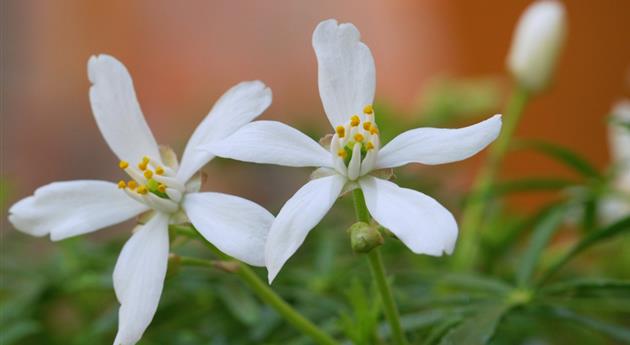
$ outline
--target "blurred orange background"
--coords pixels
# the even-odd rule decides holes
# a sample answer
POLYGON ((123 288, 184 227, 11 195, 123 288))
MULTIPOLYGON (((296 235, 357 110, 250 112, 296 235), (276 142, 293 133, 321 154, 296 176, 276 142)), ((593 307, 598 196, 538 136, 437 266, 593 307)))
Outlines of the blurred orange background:
MULTIPOLYGON (((515 24, 529 1, 401 1, 190 1, 176 7, 171 1, 112 1, 100 2, 69 0, 65 1, 3 1, 2 124, 3 178, 11 185, 9 203, 32 193, 35 188, 52 181, 75 179, 103 179, 116 181, 119 177, 116 159, 100 136, 89 107, 86 63, 91 54, 108 53, 120 59, 131 72, 142 109, 159 142, 171 144, 180 153, 193 129, 223 92, 241 80, 261 79, 273 89, 274 104, 262 117, 281 120, 296 126, 304 122, 320 126, 324 135, 327 125, 317 90, 317 68, 310 37, 318 21, 329 18, 355 23, 375 57, 377 68, 377 102, 386 101, 406 114, 414 107, 429 80, 438 76, 471 77, 490 75, 508 79, 504 63, 515 24)), ((566 2, 570 34, 552 88, 529 104, 517 135, 560 143, 585 155, 599 167, 605 167, 608 160, 605 119, 614 101, 627 96, 630 83, 630 2, 620 0, 566 2)), ((519 154, 509 158, 504 170, 507 176, 565 173, 558 165, 532 154, 519 154)), ((260 194, 271 189, 252 190, 252 182, 238 179, 239 173, 231 177, 211 176, 211 189, 227 190, 265 204, 269 197, 260 194)), ((275 197, 286 200, 302 182, 297 178, 275 197)), ((473 177, 465 171, 458 182, 465 187, 473 177)))

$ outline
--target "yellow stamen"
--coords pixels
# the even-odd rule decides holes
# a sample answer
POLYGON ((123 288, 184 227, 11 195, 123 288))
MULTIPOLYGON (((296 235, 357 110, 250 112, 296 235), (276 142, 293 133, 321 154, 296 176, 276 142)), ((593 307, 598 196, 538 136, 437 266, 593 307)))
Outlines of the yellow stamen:
POLYGON ((366 149, 369 150, 374 149, 374 145, 373 144, 370 140, 366 145, 366 149))
POLYGON ((153 176, 153 172, 152 171, 147 169, 147 170, 144 171, 144 174, 145 178, 149 179, 153 176))
POLYGON ((360 119, 358 115, 353 115, 351 118, 351 126, 355 127, 359 125, 360 121, 360 119))
POLYGON ((164 169, 160 166, 159 166, 155 169, 155 173, 158 175, 163 175, 164 173, 164 169))
POLYGON ((342 148, 343 149, 339 149, 337 153, 339 157, 344 158, 346 158, 347 154, 347 152, 342 148))
POLYGON ((373 108, 371 104, 369 104, 364 107, 363 112, 366 114, 372 114, 373 112, 373 108))
POLYGON ((371 131, 369 132, 373 135, 378 133, 378 128, 377 130, 376 126, 372 126, 369 131, 371 131))
POLYGON ((358 133, 354 135, 354 140, 357 142, 362 142, 364 140, 364 136, 360 133, 358 133))
POLYGON ((135 190, 137 187, 138 186, 136 181, 135 180, 131 180, 127 182, 127 187, 131 190, 135 190))
POLYGON ((119 189, 123 189, 127 186, 126 185, 125 181, 121 180, 120 180, 117 185, 119 189))
POLYGON ((142 163, 147 164, 149 163, 150 159, 148 156, 144 156, 142 159, 142 163))
POLYGON ((144 185, 142 185, 137 188, 137 193, 143 195, 148 193, 148 188, 144 185))
POLYGON ((339 138, 344 138, 345 136, 345 127, 340 125, 341 126, 337 126, 335 130, 339 138))
POLYGON ((138 168, 142 171, 146 170, 147 168, 148 163, 142 162, 138 164, 138 168))
POLYGON ((160 183, 157 188, 158 191, 162 193, 165 193, 166 189, 166 185, 160 183))
POLYGON ((130 164, 126 161, 122 160, 119 163, 119 167, 122 169, 126 169, 129 165, 130 164))
POLYGON ((372 123, 368 121, 367 121, 363 123, 363 126, 364 130, 369 131, 371 129, 372 123))

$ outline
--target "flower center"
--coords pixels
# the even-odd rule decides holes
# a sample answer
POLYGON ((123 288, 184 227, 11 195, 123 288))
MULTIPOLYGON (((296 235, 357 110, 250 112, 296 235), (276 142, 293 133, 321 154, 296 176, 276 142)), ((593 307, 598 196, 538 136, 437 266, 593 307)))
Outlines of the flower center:
POLYGON ((132 166, 127 161, 119 161, 119 167, 127 173, 131 179, 127 181, 121 179, 118 183, 118 188, 123 190, 132 198, 147 205, 155 210, 167 213, 175 213, 179 208, 179 204, 185 191, 185 186, 176 179, 175 175, 175 171, 167 167, 161 166, 157 161, 146 155, 136 166, 132 166))
POLYGON ((335 128, 335 133, 332 139, 330 148, 335 165, 335 169, 347 176, 351 181, 370 172, 374 166, 376 157, 380 144, 378 128, 374 119, 374 111, 372 105, 368 105, 364 107, 362 117, 356 114, 351 116, 348 122, 335 128))

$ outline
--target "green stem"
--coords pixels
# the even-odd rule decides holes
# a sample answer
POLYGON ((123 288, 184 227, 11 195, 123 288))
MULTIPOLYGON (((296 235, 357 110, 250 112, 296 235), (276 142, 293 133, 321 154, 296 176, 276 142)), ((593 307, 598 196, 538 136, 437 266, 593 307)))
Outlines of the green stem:
POLYGON ((517 87, 513 92, 508 103, 503 119, 503 123, 501 133, 490 148, 486 161, 475 181, 471 190, 471 196, 462 212, 460 248, 456 251, 454 258, 455 268, 462 270, 472 270, 478 262, 479 236, 488 206, 487 197, 509 146, 525 107, 530 97, 528 91, 521 87, 517 87))
MULTIPOLYGON (((373 277, 376 282, 382 301, 385 315, 389 323, 393 340, 396 345, 406 345, 407 341, 401 326, 400 318, 398 310, 392 294, 391 289, 387 280, 385 270, 379 248, 374 248, 367 254, 369 261, 373 277)), ((362 190, 357 188, 353 191, 353 195, 356 217, 358 221, 369 223, 370 219, 369 212, 367 208, 362 190)))
MULTIPOLYGON (((258 297, 277 311, 281 315, 292 325, 303 333, 311 337, 317 344, 330 345, 334 345, 338 344, 336 341, 299 313, 279 296, 264 282, 260 278, 250 267, 242 263, 234 261, 238 263, 238 268, 235 272, 250 288, 258 297)), ((223 253, 197 233, 193 226, 171 225, 171 229, 185 236, 194 237, 201 240, 215 255, 224 260, 235 260, 223 253)), ((214 261, 192 258, 182 258, 181 263, 197 266, 202 266, 216 268, 216 264, 214 261)))

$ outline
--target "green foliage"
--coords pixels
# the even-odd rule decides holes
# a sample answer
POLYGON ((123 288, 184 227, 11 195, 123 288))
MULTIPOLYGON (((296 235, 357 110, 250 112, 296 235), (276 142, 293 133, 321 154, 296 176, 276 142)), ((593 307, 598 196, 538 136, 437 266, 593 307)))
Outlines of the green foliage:
MULTIPOLYGON (((451 272, 445 258, 414 255, 390 235, 381 248, 401 314, 401 324, 412 344, 466 344, 579 343, 596 345, 630 343, 630 282, 627 275, 630 259, 627 253, 630 216, 608 223, 602 222, 597 210, 611 191, 611 177, 578 153, 552 143, 537 141, 518 141, 513 147, 520 150, 533 150, 569 168, 576 175, 571 178, 544 175, 494 181, 487 195, 464 195, 451 187, 450 175, 460 166, 448 165, 437 174, 431 169, 402 169, 396 172, 397 183, 434 196, 457 214, 457 208, 466 198, 481 197, 491 206, 482 232, 480 269, 473 272, 451 272), (553 195, 553 200, 527 211, 514 208, 506 199, 516 195, 543 192, 553 195)), ((12 231, 4 236, 0 266, 0 345, 57 345, 111 344, 117 325, 117 302, 113 291, 111 273, 128 231, 112 237, 97 235, 71 239, 52 244, 44 239, 32 239, 12 231)), ((343 197, 321 224, 317 226, 271 287, 308 319, 345 344, 391 344, 390 331, 364 256, 353 253, 346 229, 354 222, 353 206, 349 196, 343 197)), ((200 265, 172 264, 157 313, 139 345, 312 344, 312 340, 291 327, 276 310, 265 304, 235 273, 200 265)), ((430 87, 415 115, 394 113, 386 104, 375 104, 383 141, 419 124, 450 125, 496 110, 500 93, 494 81, 440 81, 430 87)), ((173 230, 171 251, 183 257, 220 260, 196 240, 196 234, 173 230)), ((241 164, 225 160, 215 168, 219 171, 241 164)), ((4 202, 9 186, 1 180, 0 201, 4 202)), ((263 187, 266 176, 251 176, 263 187)), ((286 200, 271 199, 275 208, 286 200)), ((263 278, 265 269, 255 269, 255 274, 263 278)), ((265 188, 254 192, 269 193, 265 188)))

